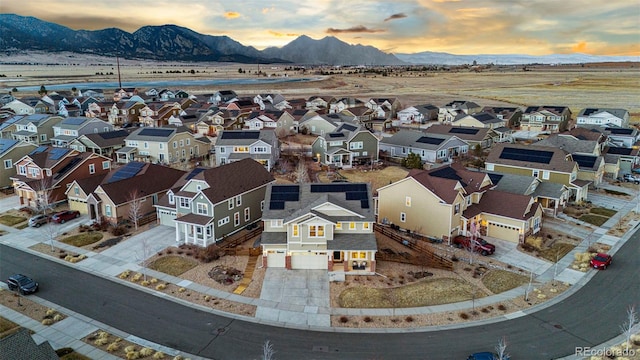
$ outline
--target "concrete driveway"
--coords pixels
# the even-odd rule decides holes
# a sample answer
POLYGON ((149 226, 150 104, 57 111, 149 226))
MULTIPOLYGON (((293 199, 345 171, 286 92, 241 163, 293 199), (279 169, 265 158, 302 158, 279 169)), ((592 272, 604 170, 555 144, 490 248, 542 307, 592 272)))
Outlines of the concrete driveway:
POLYGON ((489 237, 482 237, 489 242, 495 245, 496 249, 495 253, 486 258, 492 258, 496 260, 513 266, 519 268, 521 268, 529 272, 533 272, 536 276, 540 275, 553 266, 553 264, 547 261, 528 255, 517 249, 517 244, 512 242, 489 237))
POLYGON ((175 236, 175 228, 162 225, 157 225, 138 234, 122 240, 121 242, 101 252, 101 255, 117 259, 124 262, 133 263, 140 263, 146 256, 147 258, 168 247, 176 245, 175 236))

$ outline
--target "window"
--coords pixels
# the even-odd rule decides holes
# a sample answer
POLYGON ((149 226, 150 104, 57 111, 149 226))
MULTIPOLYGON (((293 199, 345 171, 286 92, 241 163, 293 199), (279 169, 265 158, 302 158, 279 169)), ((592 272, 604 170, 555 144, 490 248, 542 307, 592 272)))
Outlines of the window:
POLYGON ((349 225, 349 230, 354 230, 356 229, 356 225, 355 222, 350 222, 349 225))
POLYGON ((460 205, 458 202, 456 205, 455 203, 454 210, 454 214, 459 214, 460 212, 460 205))
POLYGON ((359 141, 361 142, 351 142, 349 145, 349 149, 352 150, 363 149, 363 142, 359 141))
POLYGON ((173 193, 169 193, 168 195, 168 199, 170 204, 174 204, 175 198, 174 200, 174 195, 173 193))
POLYGON ((177 143, 178 145, 177 141, 173 141, 173 148, 176 149, 177 147, 177 143))
POLYGON ((405 206, 410 207, 411 207, 411 197, 407 196, 406 195, 405 202, 405 206))
POLYGON ((189 146, 190 144, 190 140, 188 137, 186 140, 186 145, 189 146))
POLYGON ((229 210, 233 209, 234 205, 234 201, 233 199, 229 199, 228 202, 228 208, 229 210))
POLYGON ((336 222, 335 229, 338 230, 342 230, 342 222, 338 222, 337 224, 336 222))
POLYGON ((103 161, 102 164, 102 169, 105 170, 110 168, 110 161, 103 161))
POLYGON ((298 224, 294 224, 293 226, 292 224, 292 237, 298 237, 299 235, 299 226, 298 224))
POLYGON ((534 221, 533 228, 535 229, 539 229, 540 227, 540 219, 541 218, 537 217, 535 219, 534 217, 534 221))
POLYGON ((8 160, 4 160, 4 168, 6 169, 10 169, 12 166, 12 159, 6 159, 8 160))
POLYGON ((38 168, 30 167, 29 170, 32 177, 38 177, 40 174, 40 170, 38 168))
POLYGON ((146 140, 143 144, 143 148, 148 149, 149 147, 148 141, 147 143, 146 140))
POLYGON ((164 149, 164 144, 162 143, 157 144, 159 145, 159 149, 162 150, 164 149))
POLYGON ((24 165, 19 165, 18 168, 18 173, 21 175, 26 175, 27 171, 26 170, 26 166, 24 165))
POLYGON ((182 138, 180 141, 180 147, 184 147, 184 141, 182 138))
POLYGON ((309 225, 309 237, 324 237, 324 226, 322 225, 309 225))
POLYGON ((467 196, 466 199, 466 203, 467 205, 471 205, 471 196, 467 196))
POLYGON ((234 214, 234 226, 239 226, 240 222, 240 214, 241 213, 237 212, 235 213, 234 214))
POLYGON ((218 226, 221 226, 229 223, 230 220, 228 216, 218 221, 218 226))
POLYGON ((271 220, 271 227, 278 228, 283 226, 283 220, 279 219, 277 220, 271 220))
POLYGON ((363 225, 363 230, 369 230, 370 228, 370 223, 368 222, 364 222, 363 225))
POLYGON ((89 172, 90 174, 94 174, 95 172, 95 165, 93 164, 89 164, 89 172))
POLYGON ((260 210, 263 211, 264 211, 264 200, 262 200, 260 204, 260 210))
POLYGON ((236 152, 245 153, 249 152, 249 147, 247 146, 235 146, 233 151, 236 152))
POLYGON ((249 209, 248 207, 244 209, 244 221, 246 222, 250 220, 250 207, 249 209))
POLYGON ((542 179, 547 180, 549 180, 550 176, 550 172, 548 171, 543 171, 542 174, 542 179))
POLYGON ((539 170, 535 169, 533 169, 532 172, 532 176, 538 178, 539 176, 539 170))
POLYGON ((105 215, 110 217, 112 215, 111 210, 111 206, 109 205, 105 205, 105 215))
POLYGON ((44 140, 45 142, 47 138, 46 134, 41 134, 40 136, 40 140, 44 142, 44 140))
POLYGON ((254 153, 267 153, 267 147, 261 146, 256 146, 258 147, 254 147, 254 153))
POLYGON ((208 213, 208 208, 207 204, 199 203, 197 203, 197 213, 203 215, 207 215, 208 213))
POLYGON ((242 202, 241 201, 241 195, 239 195, 235 197, 235 205, 237 206, 241 206, 242 202))
POLYGON ((75 195, 79 195, 79 188, 80 187, 76 186, 74 188, 74 193, 75 195))
POLYGON ((406 213, 402 212, 400 214, 400 221, 402 222, 406 222, 406 213))
POLYGON ((184 149, 182 149, 181 152, 183 159, 186 155, 186 150, 184 149))
POLYGON ((486 164, 486 167, 487 171, 494 171, 494 164, 486 164))
POLYGON ((225 153, 225 147, 220 147, 219 150, 220 153, 225 153))
POLYGON ((180 206, 182 208, 190 208, 190 199, 182 197, 179 198, 180 206))

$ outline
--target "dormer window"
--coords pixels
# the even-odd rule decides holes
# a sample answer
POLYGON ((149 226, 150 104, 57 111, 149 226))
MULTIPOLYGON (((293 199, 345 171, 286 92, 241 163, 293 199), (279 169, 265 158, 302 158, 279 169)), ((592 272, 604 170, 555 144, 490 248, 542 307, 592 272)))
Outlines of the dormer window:
POLYGON ((309 237, 324 237, 324 225, 309 225, 309 237))
POLYGON ((168 199, 170 204, 174 204, 175 202, 174 194, 171 192, 169 193, 168 194, 168 199))

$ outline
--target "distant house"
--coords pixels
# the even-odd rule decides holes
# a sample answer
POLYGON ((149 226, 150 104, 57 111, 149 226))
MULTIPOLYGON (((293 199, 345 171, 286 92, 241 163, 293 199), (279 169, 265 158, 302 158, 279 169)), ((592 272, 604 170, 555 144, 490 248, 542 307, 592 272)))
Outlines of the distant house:
POLYGON ((220 90, 215 93, 211 96, 209 100, 212 104, 219 105, 225 103, 227 103, 233 100, 238 98, 238 95, 232 90, 220 90))
POLYGON ((463 114, 473 114, 481 110, 481 106, 474 102, 462 100, 455 100, 451 102, 446 104, 442 107, 440 107, 438 117, 438 121, 448 123, 453 121, 458 115, 463 114))
POLYGON ((17 174, 17 170, 13 163, 15 163, 36 148, 36 145, 18 140, 0 138, 0 161, 2 164, 0 167, 0 188, 3 189, 13 186, 11 178, 17 174))
POLYGON ((263 130, 259 131, 253 130, 224 130, 219 135, 215 144, 216 160, 216 166, 220 166, 247 158, 252 159, 262 164, 269 171, 274 167, 279 157, 280 152, 279 147, 279 142, 273 130, 263 130))
POLYGON ((566 130, 571 119, 572 114, 569 108, 565 106, 529 106, 523 111, 521 122, 521 129, 524 130, 545 133, 553 133, 562 132, 566 130))
POLYGON ((316 115, 308 118, 304 120, 299 123, 299 131, 302 133, 322 136, 327 133, 332 132, 337 128, 341 120, 335 113, 331 115, 316 115))
POLYGON ((335 97, 329 96, 310 96, 306 103, 306 109, 313 110, 325 110, 329 108, 329 104, 336 101, 335 97))
POLYGON ((495 114, 495 116, 502 120, 506 121, 506 126, 510 128, 519 128, 522 116, 522 109, 516 107, 490 106, 486 106, 480 111, 495 114))
POLYGON ((36 112, 35 108, 32 106, 18 99, 15 99, 7 103, 2 106, 2 109, 8 109, 12 110, 15 114, 20 115, 28 115, 35 114, 36 112))
POLYGON ((355 275, 375 274, 377 245, 373 228, 375 218, 370 185, 366 183, 335 183, 323 184, 309 183, 296 185, 281 185, 275 184, 268 186, 265 198, 265 209, 263 215, 264 230, 261 236, 261 245, 263 250, 262 265, 267 268, 306 269, 319 269, 355 275))
POLYGON ((208 155, 210 151, 211 143, 206 137, 195 137, 187 127, 179 127, 169 126, 160 128, 140 128, 134 131, 126 138, 125 143, 126 146, 116 151, 117 157, 117 162, 124 163, 136 160, 165 164, 169 164, 187 161, 202 156, 208 155))
POLYGON ((12 138, 15 140, 20 140, 37 145, 47 145, 51 143, 51 139, 54 135, 53 127, 64 119, 62 117, 49 114, 32 114, 24 117, 15 122, 16 131, 12 133, 12 138))
POLYGON ((494 144, 495 133, 492 129, 484 127, 453 126, 445 124, 434 124, 424 130, 424 134, 434 134, 453 135, 468 143, 470 148, 474 148, 479 144, 483 150, 489 148, 494 144))
POLYGON ((401 130, 392 136, 382 138, 379 143, 380 151, 393 158, 406 158, 410 152, 419 155, 423 162, 432 163, 436 163, 449 162, 455 157, 468 153, 469 144, 454 135, 434 134, 426 134, 418 131, 406 130, 401 130))
POLYGON ((610 145, 616 147, 622 147, 631 148, 640 145, 638 143, 640 140, 640 131, 635 128, 628 128, 606 127, 603 133, 607 136, 607 140, 610 145))
POLYGON ((365 106, 373 110, 375 114, 375 117, 387 119, 388 118, 395 118, 401 106, 400 101, 396 98, 370 98, 366 103, 365 101, 365 106))
POLYGON ((506 126, 507 121, 499 118, 494 114, 489 112, 478 112, 480 113, 469 114, 461 113, 455 117, 451 123, 455 126, 480 127, 488 128, 493 129, 506 126))
POLYGON ((54 126, 53 127, 54 136, 51 140, 52 145, 55 147, 68 147, 71 141, 82 135, 95 133, 112 131, 114 126, 100 119, 83 117, 69 117, 61 121, 54 126))
POLYGON ((334 131, 318 137, 312 144, 312 152, 318 159, 321 164, 341 168, 349 168, 361 162, 374 161, 378 161, 379 145, 379 141, 377 137, 362 126, 358 126, 345 123, 341 125, 334 131))
POLYGON ((92 133, 80 136, 69 143, 69 148, 77 150, 81 152, 88 151, 109 157, 115 160, 115 152, 125 146, 125 139, 130 133, 125 130, 116 130, 114 131, 96 133, 92 133))
POLYGON ((397 116, 399 123, 402 124, 419 123, 423 124, 430 121, 436 121, 438 117, 439 108, 435 106, 430 104, 424 104, 422 105, 417 105, 406 108, 398 111, 397 116))
POLYGON ((627 128, 629 124, 630 115, 628 111, 629 110, 613 108, 584 108, 576 115, 576 122, 577 126, 594 125, 612 127, 627 128))
POLYGON ((343 97, 345 98, 335 99, 329 104, 329 113, 333 114, 334 113, 339 113, 346 109, 355 107, 364 106, 364 102, 356 98, 350 97, 343 97))
POLYGON ((160 224, 175 227, 176 244, 192 244, 204 247, 216 243, 229 236, 260 220, 265 206, 265 196, 266 186, 275 181, 271 174, 260 164, 250 159, 246 159, 210 169, 204 169, 196 173, 191 173, 190 179, 182 179, 183 185, 168 191, 156 206, 160 224))

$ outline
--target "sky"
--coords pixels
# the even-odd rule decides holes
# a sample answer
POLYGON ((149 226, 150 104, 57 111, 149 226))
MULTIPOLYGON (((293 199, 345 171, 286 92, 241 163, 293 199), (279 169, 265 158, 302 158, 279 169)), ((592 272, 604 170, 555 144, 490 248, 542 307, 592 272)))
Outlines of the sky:
POLYGON ((455 54, 525 54, 536 55, 581 53, 595 55, 640 56, 640 0, 394 0, 390 1, 364 0, 282 0, 275 1, 239 0, 206 1, 192 0, 114 0, 102 1, 72 0, 2 0, 0 12, 34 17, 74 29, 95 30, 114 27, 133 33, 142 26, 172 24, 186 27, 199 33, 217 36, 226 35, 246 46, 253 46, 258 49, 274 46, 281 47, 303 34, 315 39, 332 36, 351 44, 371 45, 383 51, 393 53, 415 53, 424 51, 445 52, 455 54))

